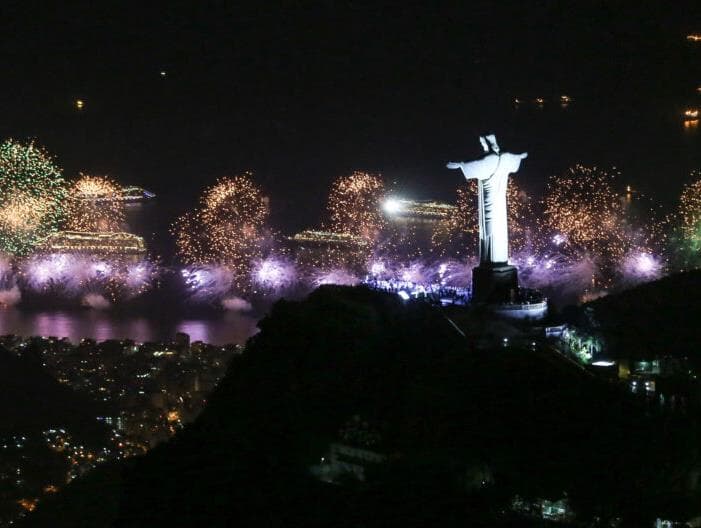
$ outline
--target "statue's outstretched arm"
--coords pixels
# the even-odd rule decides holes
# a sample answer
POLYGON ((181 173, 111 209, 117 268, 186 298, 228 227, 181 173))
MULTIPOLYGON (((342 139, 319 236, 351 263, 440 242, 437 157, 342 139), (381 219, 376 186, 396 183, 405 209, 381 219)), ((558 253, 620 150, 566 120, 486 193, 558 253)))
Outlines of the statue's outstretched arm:
POLYGON ((480 167, 482 159, 476 162, 450 162, 445 166, 449 169, 461 169, 465 178, 470 179, 485 180, 492 176, 493 170, 476 170, 480 167))

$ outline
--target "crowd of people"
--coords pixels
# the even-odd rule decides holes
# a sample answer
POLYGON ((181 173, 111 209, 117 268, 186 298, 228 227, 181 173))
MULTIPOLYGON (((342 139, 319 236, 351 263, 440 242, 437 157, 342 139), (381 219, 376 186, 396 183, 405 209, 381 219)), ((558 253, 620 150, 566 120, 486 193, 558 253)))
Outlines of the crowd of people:
POLYGON ((371 288, 380 291, 397 294, 406 300, 411 299, 418 299, 425 300, 429 302, 444 305, 463 305, 469 302, 471 292, 470 288, 464 287, 449 286, 442 284, 423 284, 405 280, 383 279, 379 279, 375 277, 367 277, 362 283, 371 288))

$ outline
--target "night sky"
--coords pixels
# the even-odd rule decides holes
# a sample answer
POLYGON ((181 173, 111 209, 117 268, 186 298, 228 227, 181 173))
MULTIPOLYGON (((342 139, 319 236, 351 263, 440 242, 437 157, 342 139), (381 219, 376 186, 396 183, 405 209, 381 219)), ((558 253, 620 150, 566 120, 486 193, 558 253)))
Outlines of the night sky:
POLYGON ((156 191, 170 216, 194 204, 201 189, 219 177, 250 169, 270 196, 275 222, 287 230, 318 224, 329 184, 336 176, 354 169, 380 171, 406 193, 418 198, 451 198, 460 179, 442 167, 447 159, 478 155, 477 133, 496 131, 504 149, 531 153, 518 176, 525 188, 539 193, 547 176, 579 161, 623 168, 627 180, 667 201, 677 196, 691 169, 701 167, 699 134, 682 131, 678 111, 694 101, 701 78, 701 46, 685 42, 686 33, 701 30, 701 2, 540 2, 461 2, 439 9, 412 2, 378 5, 373 2, 284 3, 285 7, 266 2, 245 6, 238 3, 209 2, 77 3, 10 2, 3 5, 0 26, 4 72, 0 103, 0 136, 36 139, 53 153, 69 178, 79 171, 108 174, 124 183, 141 184, 156 191), (540 110, 528 105, 516 111, 511 102, 514 96, 555 98, 565 92, 576 99, 567 111, 553 103, 540 110), (72 105, 78 97, 86 102, 80 113, 72 105))

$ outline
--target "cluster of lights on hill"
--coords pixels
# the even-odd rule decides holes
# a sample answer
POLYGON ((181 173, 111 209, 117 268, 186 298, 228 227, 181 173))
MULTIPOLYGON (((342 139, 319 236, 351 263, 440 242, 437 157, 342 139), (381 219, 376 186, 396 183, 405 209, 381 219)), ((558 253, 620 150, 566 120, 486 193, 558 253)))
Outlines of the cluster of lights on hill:
MULTIPOLYGON (((699 107, 695 106, 691 106, 684 109, 682 113, 682 121, 685 129, 698 127, 699 122, 699 107)), ((686 41, 696 43, 701 42, 701 34, 697 33, 691 33, 686 36, 686 41)), ((701 94, 701 86, 697 86, 696 90, 697 94, 701 94)))
POLYGON ((683 121, 685 128, 694 127, 698 125, 699 119, 699 109, 694 107, 695 108, 688 108, 684 110, 683 115, 683 121))
MULTIPOLYGON (((513 100, 514 105, 518 107, 523 104, 527 103, 531 103, 537 107, 540 108, 544 107, 548 100, 541 96, 539 96, 532 99, 527 99, 516 97, 513 100)), ((562 108, 566 108, 569 104, 573 102, 573 98, 568 95, 563 94, 555 99, 559 104, 562 108)))

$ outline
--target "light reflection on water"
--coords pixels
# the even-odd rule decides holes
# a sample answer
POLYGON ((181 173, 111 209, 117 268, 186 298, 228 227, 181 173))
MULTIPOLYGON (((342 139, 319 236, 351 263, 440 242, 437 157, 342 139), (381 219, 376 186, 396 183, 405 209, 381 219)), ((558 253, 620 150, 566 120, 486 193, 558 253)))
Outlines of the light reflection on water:
POLYGON ((192 341, 200 340, 209 343, 221 345, 230 343, 241 344, 257 331, 255 316, 238 313, 226 313, 205 318, 172 318, 156 320, 142 316, 127 316, 89 310, 65 311, 61 310, 43 311, 24 311, 17 308, 0 309, 0 335, 11 334, 30 336, 34 335, 64 337, 75 343, 84 338, 91 338, 101 341, 109 339, 132 339, 138 342, 170 340, 177 331, 189 334, 192 341))

